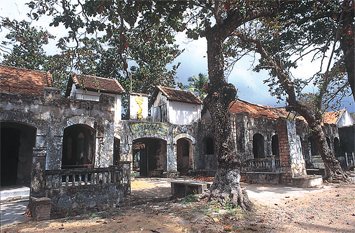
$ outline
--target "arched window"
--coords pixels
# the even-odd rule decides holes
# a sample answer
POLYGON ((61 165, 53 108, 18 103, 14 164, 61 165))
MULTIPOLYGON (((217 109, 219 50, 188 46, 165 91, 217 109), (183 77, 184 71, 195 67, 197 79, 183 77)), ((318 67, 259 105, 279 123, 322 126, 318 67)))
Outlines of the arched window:
POLYGON ((255 134, 253 137, 253 148, 254 158, 265 158, 264 145, 264 137, 260 134, 255 134))
POLYGON ((190 140, 186 138, 182 138, 177 141, 177 169, 182 175, 186 175, 190 169, 192 169, 190 161, 192 154, 192 145, 190 140))
POLYGON ((67 127, 64 131, 63 141, 62 160, 62 168, 85 167, 92 166, 94 161, 95 143, 95 130, 90 127, 86 125, 74 125, 67 127))

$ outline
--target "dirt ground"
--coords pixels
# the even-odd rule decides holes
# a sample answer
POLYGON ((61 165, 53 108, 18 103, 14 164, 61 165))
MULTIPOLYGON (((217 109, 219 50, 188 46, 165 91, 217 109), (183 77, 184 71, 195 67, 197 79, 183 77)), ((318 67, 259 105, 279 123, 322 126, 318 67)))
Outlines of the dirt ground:
MULTIPOLYGON (((269 193, 262 189, 264 185, 258 185, 260 192, 253 192, 250 198, 255 204, 253 210, 246 212, 239 209, 233 209, 228 205, 221 206, 217 204, 210 203, 204 204, 195 201, 195 197, 191 195, 187 197, 165 202, 151 203, 134 206, 121 207, 108 211, 58 219, 37 222, 33 221, 1 227, 1 232, 84 232, 151 232, 155 233, 172 232, 271 232, 355 232, 355 184, 332 184, 319 188, 313 192, 305 192, 301 193, 289 192, 269 193)), ((138 183, 132 183, 132 189, 137 187, 138 183)), ((144 188, 154 188, 151 184, 144 188)))

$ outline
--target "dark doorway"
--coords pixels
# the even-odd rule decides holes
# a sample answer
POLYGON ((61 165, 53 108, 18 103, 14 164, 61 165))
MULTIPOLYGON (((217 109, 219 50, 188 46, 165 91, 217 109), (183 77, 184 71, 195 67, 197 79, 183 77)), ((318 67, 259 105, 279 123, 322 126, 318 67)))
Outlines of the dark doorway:
POLYGON ((113 164, 114 166, 118 166, 120 161, 120 139, 116 138, 114 138, 114 144, 113 159, 113 164))
POLYGON ((338 138, 336 138, 338 137, 334 138, 334 152, 336 157, 339 157, 340 155, 340 143, 338 138))
POLYGON ((193 169, 192 168, 192 145, 190 140, 185 138, 182 138, 177 141, 177 168, 178 172, 182 175, 187 175, 189 170, 193 169))
POLYGON ((1 122, 1 181, 1 186, 14 185, 18 184, 29 185, 30 183, 33 148, 35 145, 36 132, 36 128, 21 123, 11 122, 1 122))
POLYGON ((280 155, 279 157, 279 148, 278 135, 274 135, 273 137, 272 135, 272 154, 275 155, 275 158, 279 159, 280 155))
POLYGON ((62 164, 62 168, 72 168, 89 167, 93 166, 94 162, 95 146, 95 138, 96 138, 94 129, 86 125, 81 125, 73 125, 68 127, 64 130, 63 143, 62 164))
POLYGON ((210 155, 214 154, 214 142, 212 137, 205 137, 204 141, 205 147, 205 154, 210 155))
POLYGON ((132 150, 133 171, 140 176, 145 177, 158 176, 162 176, 163 172, 166 172, 167 162, 167 146, 166 141, 160 139, 150 138, 141 138, 133 141, 132 150))
POLYGON ((260 134, 255 134, 253 137, 253 150, 254 158, 265 158, 264 143, 264 137, 260 134))
POLYGON ((308 138, 309 144, 310 142, 311 156, 313 156, 319 155, 318 149, 316 143, 313 138, 312 136, 308 138))

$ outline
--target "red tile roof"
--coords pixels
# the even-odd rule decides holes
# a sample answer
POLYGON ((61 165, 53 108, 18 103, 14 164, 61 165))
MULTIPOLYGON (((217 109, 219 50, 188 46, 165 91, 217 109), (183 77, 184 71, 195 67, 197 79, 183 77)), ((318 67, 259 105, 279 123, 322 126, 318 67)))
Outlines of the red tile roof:
POLYGON ((323 121, 324 123, 333 124, 337 124, 339 119, 345 111, 346 110, 344 107, 344 109, 336 111, 328 112, 325 113, 323 117, 323 121))
POLYGON ((166 96, 168 100, 180 102, 196 104, 202 104, 202 102, 193 92, 184 90, 181 90, 173 88, 158 86, 157 86, 152 96, 152 99, 150 103, 151 105, 158 92, 160 91, 162 92, 164 96, 166 96))
POLYGON ((48 72, 44 72, 35 70, 31 70, 20 68, 0 65, 0 90, 14 93, 18 93, 24 95, 28 95, 43 96, 43 87, 53 87, 53 82, 51 74, 48 72))
POLYGON ((278 108, 261 105, 249 103, 245 101, 241 100, 236 100, 238 101, 233 101, 230 105, 230 113, 235 114, 244 112, 248 113, 250 117, 255 118, 265 118, 276 119, 280 117, 282 117, 286 118, 290 115, 292 115, 284 108, 278 108))
POLYGON ((113 79, 106 78, 88 75, 71 74, 71 78, 72 82, 76 85, 77 88, 84 89, 92 91, 96 91, 100 90, 100 92, 107 93, 121 94, 125 92, 125 91, 121 85, 117 80, 113 79))

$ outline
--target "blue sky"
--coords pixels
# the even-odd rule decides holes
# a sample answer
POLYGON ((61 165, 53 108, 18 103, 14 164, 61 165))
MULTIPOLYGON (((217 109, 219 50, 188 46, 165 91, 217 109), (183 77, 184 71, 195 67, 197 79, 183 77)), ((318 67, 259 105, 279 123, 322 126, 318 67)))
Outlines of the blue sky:
MULTIPOLYGON (((254 58, 250 56, 247 56, 238 61, 228 79, 229 82, 235 85, 238 90, 238 95, 240 99, 250 102, 274 107, 281 106, 285 106, 284 102, 277 104, 277 100, 276 97, 272 97, 268 91, 268 86, 262 82, 269 76, 265 71, 258 73, 252 71, 251 66, 254 58)), ((207 44, 205 39, 193 40, 187 39, 185 35, 182 33, 176 36, 177 42, 180 46, 180 49, 185 49, 184 53, 177 58, 174 63, 181 62, 177 75, 179 79, 178 81, 187 84, 188 77, 199 73, 208 74, 207 65, 207 44)), ((24 4, 30 0, 13 0, 3 2, 0 7, 0 15, 12 19, 20 20, 24 19, 29 20, 26 15, 29 8, 24 4)), ((293 72, 293 76, 300 78, 308 78, 319 67, 306 59, 300 63, 298 69, 293 72)), ((58 38, 64 35, 65 31, 65 27, 49 27, 50 18, 46 17, 42 17, 39 21, 33 21, 33 26, 41 26, 46 29, 52 34, 58 38)), ((342 105, 338 107, 341 109, 345 106, 351 112, 355 112, 354 103, 352 97, 343 100, 342 105)), ((55 41, 45 47, 45 49, 50 55, 58 52, 55 46, 55 41)), ((0 40, 1 42, 4 38, 6 31, 4 30, 0 32, 0 40)), ((311 86, 307 88, 307 92, 315 92, 311 86)))

